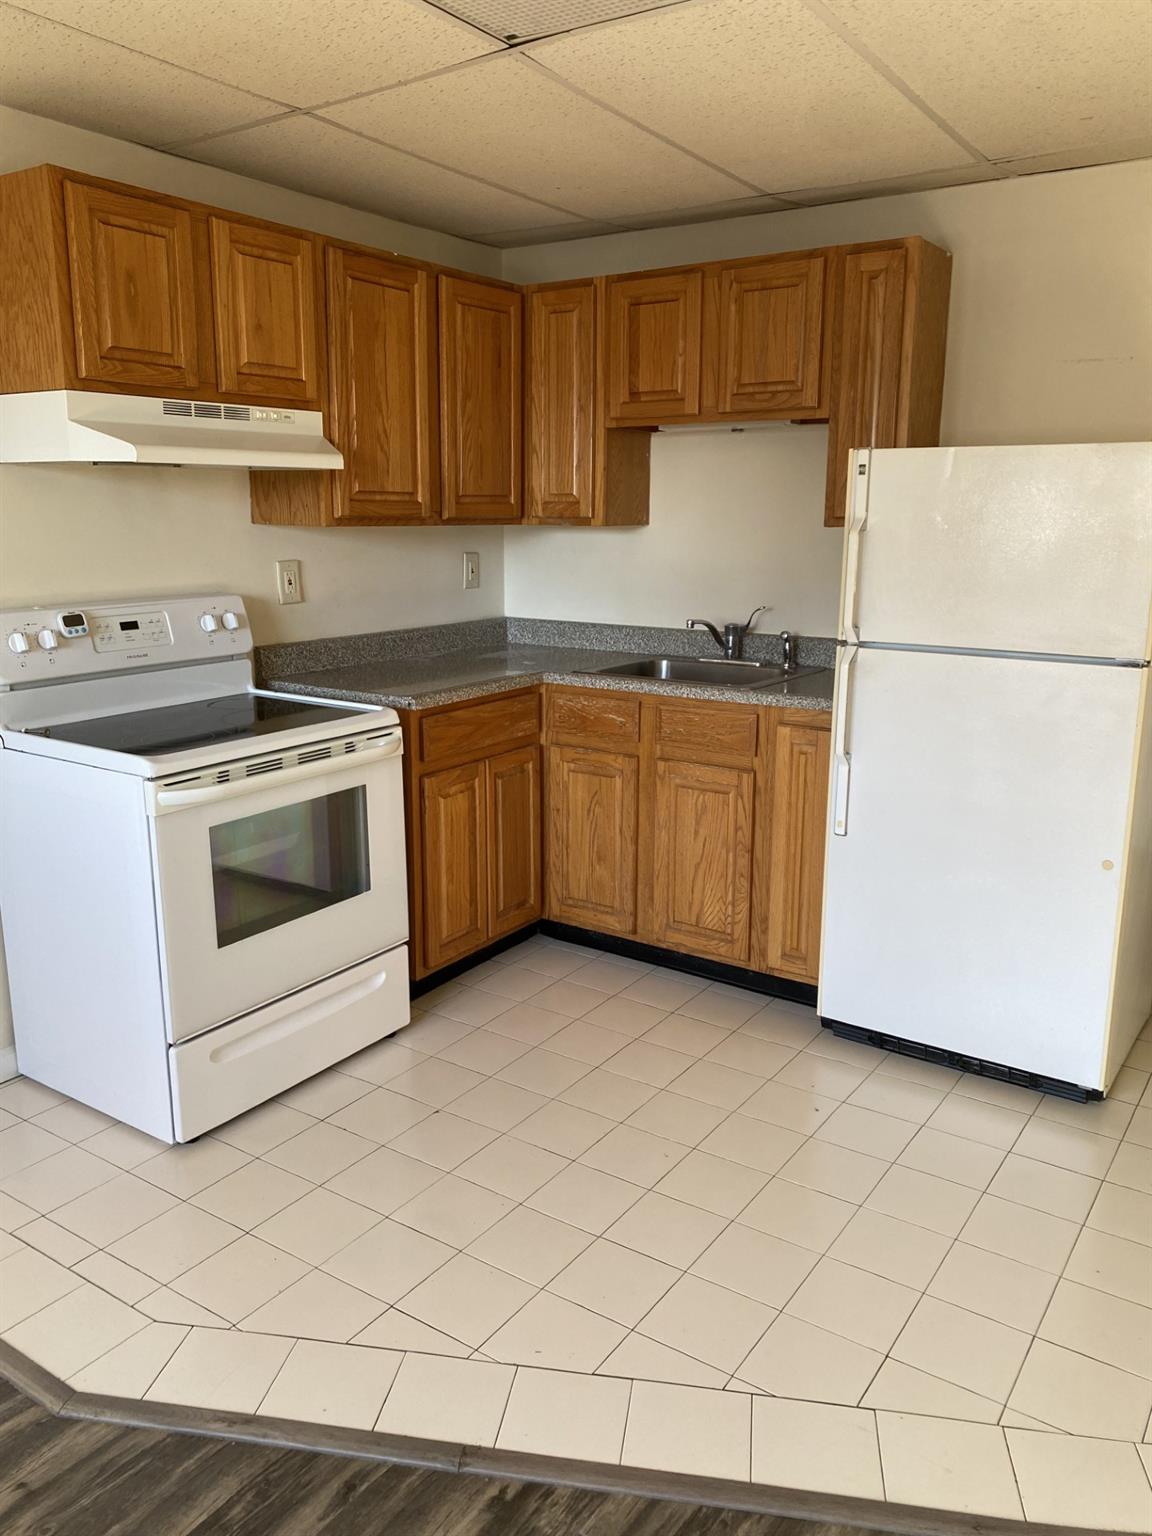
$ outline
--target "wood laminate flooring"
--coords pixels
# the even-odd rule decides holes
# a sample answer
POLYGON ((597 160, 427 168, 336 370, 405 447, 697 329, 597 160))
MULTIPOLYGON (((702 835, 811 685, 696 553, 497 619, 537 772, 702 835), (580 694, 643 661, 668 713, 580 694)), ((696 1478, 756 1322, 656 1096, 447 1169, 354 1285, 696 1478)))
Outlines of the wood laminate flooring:
POLYGON ((0 1528, 6 1536, 870 1536, 847 1527, 546 1485, 522 1483, 98 1422, 58 1419, 0 1379, 0 1528))

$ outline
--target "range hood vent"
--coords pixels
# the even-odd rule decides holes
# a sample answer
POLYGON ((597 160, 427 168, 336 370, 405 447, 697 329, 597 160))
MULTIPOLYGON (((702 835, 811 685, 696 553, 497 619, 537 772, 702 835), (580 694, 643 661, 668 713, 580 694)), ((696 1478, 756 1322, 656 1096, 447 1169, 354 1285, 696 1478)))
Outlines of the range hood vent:
POLYGON ((78 391, 49 391, 0 396, 0 463, 94 462, 289 469, 342 469, 342 454, 325 439, 321 412, 289 408, 274 408, 78 391))

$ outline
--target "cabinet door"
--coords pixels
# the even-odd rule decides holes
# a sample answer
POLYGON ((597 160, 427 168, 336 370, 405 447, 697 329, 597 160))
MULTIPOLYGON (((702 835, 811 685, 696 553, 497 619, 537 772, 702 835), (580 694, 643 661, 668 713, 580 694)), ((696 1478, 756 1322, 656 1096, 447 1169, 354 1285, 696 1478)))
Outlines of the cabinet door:
POLYGON ((532 746, 487 760, 489 937, 495 939, 538 918, 541 911, 541 855, 540 750, 532 746))
POLYGON ((821 406, 825 257, 815 256, 798 259, 770 259, 753 266, 730 267, 720 272, 720 311, 719 410, 724 413, 746 413, 756 411, 818 411, 821 406))
POLYGON ((213 271, 213 295, 219 388, 224 393, 273 398, 313 407, 320 405, 316 287, 316 242, 309 237, 214 217, 209 220, 213 271))
POLYGON ((609 339, 608 384, 608 415, 615 421, 662 421, 694 416, 699 410, 702 272, 685 272, 610 279, 607 287, 609 339))
POLYGON ((851 253, 845 257, 842 302, 837 346, 835 398, 830 418, 825 523, 829 526, 843 526, 846 514, 848 461, 853 448, 897 446, 897 416, 903 330, 906 251, 902 248, 851 253))
POLYGON ((487 826, 486 766, 482 762, 427 774, 420 782, 421 833, 421 872, 423 923, 423 965, 432 971, 473 951, 488 940, 487 826))
POLYGON ((528 297, 527 322, 526 425, 527 447, 527 509, 529 519, 550 522, 590 522, 593 517, 593 403, 595 387, 594 331, 594 287, 591 283, 532 292, 528 297))
POLYGON ((513 290, 458 278, 440 278, 440 377, 443 472, 443 516, 446 521, 483 522, 519 521, 521 513, 521 295, 513 290))
POLYGON ((330 381, 330 432, 344 456, 345 469, 336 472, 335 516, 338 521, 374 523, 434 520, 438 504, 438 466, 435 462, 434 360, 428 273, 344 248, 330 247, 327 253, 327 280, 330 381))
POLYGON ((752 833, 755 784, 753 771, 697 763, 657 760, 654 773, 651 907, 652 941, 683 951, 744 963, 749 957, 752 833))
POLYGON ((185 209, 74 182, 64 182, 64 193, 78 377, 109 385, 191 389, 200 383, 195 298, 196 282, 192 218, 185 209))
POLYGON ((558 746, 549 751, 548 868, 549 889, 548 916, 595 930, 626 934, 636 932, 638 758, 622 754, 558 746))
POLYGON ((804 981, 816 982, 818 974, 823 874, 831 734, 829 730, 780 721, 775 727, 771 759, 770 832, 766 967, 804 981))

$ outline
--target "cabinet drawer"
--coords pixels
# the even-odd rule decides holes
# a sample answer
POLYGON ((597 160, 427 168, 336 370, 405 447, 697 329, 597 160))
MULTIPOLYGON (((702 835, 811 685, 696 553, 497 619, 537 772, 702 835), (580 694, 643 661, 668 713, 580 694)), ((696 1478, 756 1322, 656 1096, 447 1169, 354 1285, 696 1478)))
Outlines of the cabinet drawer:
POLYGON ((733 706, 722 704, 687 705, 678 703, 655 702, 650 705, 655 717, 654 736, 658 755, 675 755, 688 751, 706 760, 714 758, 750 761, 755 757, 758 738, 758 712, 754 706, 733 706))
POLYGON ((551 737, 572 741, 592 740, 635 743, 639 741, 640 725, 640 700, 608 696, 595 690, 580 691, 553 691, 550 696, 548 719, 551 737))
POLYGON ((508 697, 499 697, 483 703, 467 705, 441 713, 431 714, 419 721, 419 756, 425 764, 485 755, 491 752, 501 751, 519 742, 539 739, 539 693, 534 693, 508 697))

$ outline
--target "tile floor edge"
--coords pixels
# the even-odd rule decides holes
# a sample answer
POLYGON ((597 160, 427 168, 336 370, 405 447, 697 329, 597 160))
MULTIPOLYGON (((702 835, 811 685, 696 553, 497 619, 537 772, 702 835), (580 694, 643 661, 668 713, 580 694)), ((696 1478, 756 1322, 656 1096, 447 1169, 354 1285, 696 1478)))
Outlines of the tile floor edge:
POLYGON ((579 1487, 592 1491, 667 1500, 921 1536, 969 1536, 977 1528, 982 1536, 1119 1536, 1123 1533, 1011 1519, 721 1479, 387 1434, 376 1431, 75 1391, 69 1385, 0 1338, 0 1376, 54 1416, 224 1438, 326 1454, 344 1455, 428 1469, 579 1487))

